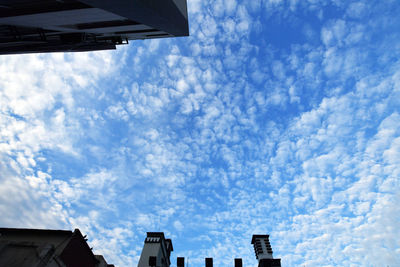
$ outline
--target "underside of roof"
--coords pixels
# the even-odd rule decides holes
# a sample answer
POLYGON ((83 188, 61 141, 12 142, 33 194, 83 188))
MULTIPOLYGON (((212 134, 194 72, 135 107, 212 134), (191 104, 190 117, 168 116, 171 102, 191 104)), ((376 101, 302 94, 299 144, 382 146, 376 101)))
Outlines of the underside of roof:
POLYGON ((165 0, 161 1, 151 0, 79 0, 34 0, 30 1, 24 0, 0 0, 0 54, 9 54, 47 52, 71 52, 116 49, 116 45, 127 44, 129 40, 175 37, 189 35, 186 0, 165 0))

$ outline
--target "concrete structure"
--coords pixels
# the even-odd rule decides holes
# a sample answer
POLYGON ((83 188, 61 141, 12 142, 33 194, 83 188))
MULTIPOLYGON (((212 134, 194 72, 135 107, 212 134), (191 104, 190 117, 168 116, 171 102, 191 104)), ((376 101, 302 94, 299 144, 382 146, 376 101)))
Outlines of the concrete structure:
POLYGON ((116 45, 128 43, 128 40, 173 37, 189 35, 188 27, 187 4, 185 0, 68 0, 0 0, 0 54, 17 54, 22 53, 84 51, 115 49, 116 45))
POLYGON ((107 264, 102 255, 94 255, 91 249, 88 245, 85 238, 77 228, 73 231, 55 230, 23 229, 7 228, 0 228, 0 266, 15 267, 111 267, 115 265, 107 264))
POLYGON ((256 257, 259 262, 258 267, 281 267, 281 264, 280 259, 274 259, 273 257, 273 253, 269 240, 269 235, 253 235, 252 238, 251 244, 253 244, 256 257))
POLYGON ((144 242, 144 246, 141 254, 139 262, 138 267, 169 267, 171 263, 170 260, 170 256, 173 249, 172 243, 171 239, 165 239, 164 233, 160 232, 148 232, 144 242))

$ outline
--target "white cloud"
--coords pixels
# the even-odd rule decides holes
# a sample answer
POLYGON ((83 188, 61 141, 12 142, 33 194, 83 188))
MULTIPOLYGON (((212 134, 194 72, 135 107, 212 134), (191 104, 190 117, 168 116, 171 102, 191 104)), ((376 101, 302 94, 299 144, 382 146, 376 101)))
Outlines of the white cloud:
POLYGON ((128 121, 129 119, 129 115, 122 105, 121 103, 116 103, 118 104, 108 107, 107 109, 104 113, 112 119, 128 121))
POLYGON ((346 11, 347 15, 353 18, 360 18, 364 16, 365 16, 365 12, 367 12, 367 5, 364 3, 360 1, 361 2, 355 2, 351 3, 346 11))
MULTIPOLYGON (((217 1, 214 5, 199 1, 189 1, 191 36, 182 42, 176 40, 140 42, 123 53, 121 65, 114 62, 121 56, 110 53, 58 54, 45 56, 9 57, 0 59, 0 69, 5 70, 0 92, 0 175, 0 210, 5 215, 0 222, 7 226, 58 227, 78 227, 88 233, 95 250, 105 254, 108 261, 124 266, 137 264, 145 231, 165 231, 179 244, 188 244, 182 254, 190 256, 194 263, 203 264, 202 256, 215 256, 217 264, 232 265, 232 250, 251 264, 256 262, 249 243, 252 234, 270 232, 275 255, 287 266, 344 266, 398 264, 399 243, 397 239, 399 171, 399 116, 397 112, 400 82, 395 50, 383 52, 378 40, 373 40, 374 54, 368 46, 360 46, 377 28, 367 26, 347 16, 324 22, 322 14, 328 17, 323 1, 254 1, 247 3, 217 1), (320 15, 321 25, 311 25, 310 31, 321 31, 321 44, 294 44, 285 51, 269 44, 264 35, 266 18, 286 19, 297 15, 295 10, 314 17, 320 15), (271 12, 258 14, 256 9, 263 6, 271 12), (203 240, 192 249, 188 240, 203 240), (126 53, 135 57, 126 61, 126 53), (371 58, 376 66, 369 68, 371 58), (120 66, 124 71, 116 71, 115 66, 120 66), (7 207, 16 203, 15 210, 7 207)), ((356 5, 335 1, 333 7, 355 13, 353 18, 362 19, 367 9, 355 15, 356 5)))
POLYGON ((175 229, 180 232, 180 230, 181 232, 184 228, 183 224, 179 221, 175 221, 173 225, 174 225, 175 229))
POLYGON ((179 92, 184 93, 185 93, 186 89, 187 91, 189 87, 185 80, 182 79, 178 81, 177 84, 177 88, 179 92))

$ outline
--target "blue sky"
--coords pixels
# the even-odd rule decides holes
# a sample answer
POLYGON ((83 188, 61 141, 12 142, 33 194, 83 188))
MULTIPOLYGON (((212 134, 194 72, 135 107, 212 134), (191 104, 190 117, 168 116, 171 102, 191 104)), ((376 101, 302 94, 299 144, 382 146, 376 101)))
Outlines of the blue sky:
POLYGON ((188 0, 191 37, 155 40, 135 41, 114 51, 106 52, 1 56, 0 62, 0 225, 4 227, 25 227, 67 229, 80 228, 89 238, 90 245, 117 266, 137 266, 146 231, 162 231, 174 241, 173 266, 177 255, 189 258, 190 266, 204 266, 204 257, 214 257, 215 266, 233 266, 234 257, 242 257, 246 266, 258 266, 250 243, 252 234, 269 234, 275 257, 281 258, 283 266, 400 266, 400 24, 400 5, 398 1, 258 0, 247 1, 221 0, 210 1, 188 0))

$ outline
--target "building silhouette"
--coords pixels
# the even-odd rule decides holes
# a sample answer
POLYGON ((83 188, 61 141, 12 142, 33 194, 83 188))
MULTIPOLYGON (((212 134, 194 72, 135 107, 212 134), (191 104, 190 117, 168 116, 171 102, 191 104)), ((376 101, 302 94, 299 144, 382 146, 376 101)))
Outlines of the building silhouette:
MULTIPOLYGON (((57 230, 24 229, 8 228, 0 228, 0 266, 11 267, 113 267, 114 265, 108 264, 102 255, 94 255, 87 242, 86 236, 82 236, 78 228, 73 231, 57 230)), ((139 260, 138 267, 170 267, 171 263, 171 254, 173 247, 171 239, 166 239, 163 232, 147 232, 140 258, 139 260)), ((258 261, 258 267, 281 267, 280 259, 273 259, 272 250, 269 240, 269 235, 253 235, 251 243, 254 247, 256 257, 258 261)), ((176 264, 177 267, 185 267, 185 257, 177 257, 176 264)), ((206 257, 204 260, 205 267, 213 267, 213 258, 206 257)), ((243 267, 243 262, 241 258, 235 258, 233 263, 235 267, 243 267)))
POLYGON ((115 49, 116 45, 127 44, 129 40, 185 36, 189 35, 188 26, 187 5, 186 0, 164 0, 160 1, 150 0, 0 0, 0 54, 10 54, 48 52, 70 52, 115 49))
MULTIPOLYGON (((144 246, 139 261, 138 267, 169 267, 171 263, 170 256, 173 249, 171 239, 165 239, 163 232, 148 232, 144 242, 144 246)), ((281 259, 273 259, 273 252, 269 240, 269 235, 253 235, 252 238, 251 243, 254 247, 255 254, 258 261, 258 267, 281 267, 281 259)), ((177 267, 185 267, 185 261, 184 257, 177 257, 176 264, 177 267)), ((241 258, 234 258, 234 267, 243 267, 243 262, 241 258)), ((206 257, 205 259, 205 267, 213 267, 213 258, 206 257)))
POLYGON ((57 230, 24 229, 6 228, 0 228, 0 266, 9 267, 112 267, 115 265, 108 264, 102 255, 94 255, 91 248, 87 244, 87 240, 77 228, 73 231, 57 230))

